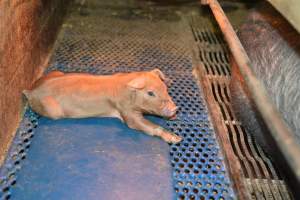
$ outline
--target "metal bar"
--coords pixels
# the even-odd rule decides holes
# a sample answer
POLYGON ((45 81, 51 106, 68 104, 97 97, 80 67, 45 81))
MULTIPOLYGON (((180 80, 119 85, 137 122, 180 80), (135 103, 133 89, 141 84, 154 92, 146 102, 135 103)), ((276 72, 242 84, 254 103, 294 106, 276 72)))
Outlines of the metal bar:
MULTIPOLYGON (((236 141, 234 146, 231 145, 230 139, 228 134, 217 134, 217 137, 221 144, 226 156, 225 162, 230 174, 231 179, 232 177, 234 189, 238 199, 251 199, 250 190, 248 193, 248 188, 245 184, 244 179, 245 181, 245 176, 242 172, 242 168, 241 164, 244 164, 244 162, 248 162, 243 158, 243 156, 236 141), (235 154, 235 149, 238 155, 235 154), (242 162, 238 161, 241 160, 242 162)), ((204 93, 205 91, 204 99, 205 97, 206 102, 216 102, 216 103, 212 103, 207 104, 208 107, 211 114, 214 130, 218 133, 227 133, 227 129, 222 117, 219 117, 220 113, 217 105, 217 100, 213 94, 212 86, 213 86, 209 80, 210 74, 205 74, 206 79, 201 75, 205 75, 200 70, 205 68, 195 66, 196 71, 194 71, 197 75, 199 83, 203 88, 204 93)), ((251 174, 251 170, 247 164, 245 167, 248 174, 251 174)), ((256 191, 255 189, 251 191, 256 191)))
POLYGON ((246 85, 253 98, 254 102, 267 125, 282 154, 283 154, 294 173, 298 181, 300 181, 300 146, 296 143, 296 139, 289 128, 286 125, 282 119, 279 113, 269 98, 265 89, 259 80, 255 76, 250 66, 250 61, 247 55, 234 30, 226 16, 217 0, 207 0, 210 7, 220 27, 229 46, 234 58, 238 65, 241 75, 242 75, 246 85))

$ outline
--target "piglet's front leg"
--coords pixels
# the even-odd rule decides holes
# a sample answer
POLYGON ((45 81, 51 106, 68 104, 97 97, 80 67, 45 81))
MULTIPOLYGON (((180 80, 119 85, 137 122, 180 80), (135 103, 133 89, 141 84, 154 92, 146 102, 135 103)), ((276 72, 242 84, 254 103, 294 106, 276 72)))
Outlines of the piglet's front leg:
POLYGON ((142 114, 138 113, 135 113, 137 114, 124 116, 124 119, 127 124, 130 128, 142 131, 152 136, 156 136, 160 137, 165 141, 169 143, 177 143, 181 141, 182 139, 181 137, 164 129, 161 127, 145 119, 142 114))

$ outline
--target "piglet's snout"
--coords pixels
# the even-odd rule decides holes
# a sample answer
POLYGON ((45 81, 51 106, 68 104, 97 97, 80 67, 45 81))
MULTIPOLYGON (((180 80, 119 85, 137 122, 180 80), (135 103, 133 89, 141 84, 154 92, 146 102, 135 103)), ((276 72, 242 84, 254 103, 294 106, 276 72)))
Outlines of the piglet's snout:
POLYGON ((172 117, 175 116, 178 109, 178 108, 172 101, 170 102, 169 102, 164 106, 163 111, 163 115, 168 117, 172 117))

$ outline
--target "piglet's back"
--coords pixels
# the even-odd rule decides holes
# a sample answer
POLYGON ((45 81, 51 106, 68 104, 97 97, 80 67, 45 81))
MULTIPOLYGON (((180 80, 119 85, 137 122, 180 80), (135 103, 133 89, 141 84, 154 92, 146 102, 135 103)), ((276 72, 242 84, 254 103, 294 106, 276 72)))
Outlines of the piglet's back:
POLYGON ((32 96, 38 97, 47 96, 54 96, 52 97, 64 95, 65 96, 78 94, 80 96, 84 96, 96 92, 104 91, 109 91, 108 88, 113 89, 113 85, 109 83, 110 76, 97 76, 86 74, 67 74, 62 76, 49 78, 50 79, 40 80, 34 85, 30 91, 24 91, 24 94, 29 97, 32 96))

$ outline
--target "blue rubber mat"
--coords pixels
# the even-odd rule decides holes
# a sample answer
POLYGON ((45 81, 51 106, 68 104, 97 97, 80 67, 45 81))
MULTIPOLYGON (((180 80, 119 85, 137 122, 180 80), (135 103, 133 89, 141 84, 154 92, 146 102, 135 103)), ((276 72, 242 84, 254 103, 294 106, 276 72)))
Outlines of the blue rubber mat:
POLYGON ((34 131, 36 134, 32 140, 31 147, 26 159, 22 163, 22 169, 18 175, 18 179, 11 191, 13 199, 80 199, 172 199, 172 192, 171 167, 169 164, 168 151, 168 145, 162 141, 131 130, 117 119, 88 119, 74 120, 68 119, 55 121, 44 118, 40 118, 38 127, 34 131))
POLYGON ((161 140, 130 129, 118 120, 110 118, 103 118, 51 120, 44 118, 40 118, 29 110, 25 115, 4 165, 0 168, 0 175, 1 199, 28 199, 32 200, 51 199, 60 200, 69 199, 80 200, 85 199, 94 200, 103 199, 108 200, 124 199, 128 200, 143 199, 147 200, 182 199, 194 200, 199 199, 234 199, 234 194, 232 188, 215 135, 208 117, 207 109, 200 90, 192 75, 192 59, 186 40, 192 36, 188 25, 181 21, 177 22, 142 20, 136 20, 132 22, 127 20, 97 16, 97 20, 93 20, 93 14, 86 18, 78 17, 74 16, 67 20, 72 26, 64 28, 61 35, 47 71, 56 70, 94 73, 95 74, 111 74, 115 72, 125 72, 147 70, 158 67, 165 73, 170 80, 168 84, 170 94, 179 108, 178 118, 174 121, 168 121, 155 117, 150 117, 151 121, 158 123, 177 134, 183 136, 184 140, 180 143, 175 145, 169 145, 161 140), (186 31, 178 33, 178 26, 186 31), (79 24, 90 24, 83 27, 79 24))

